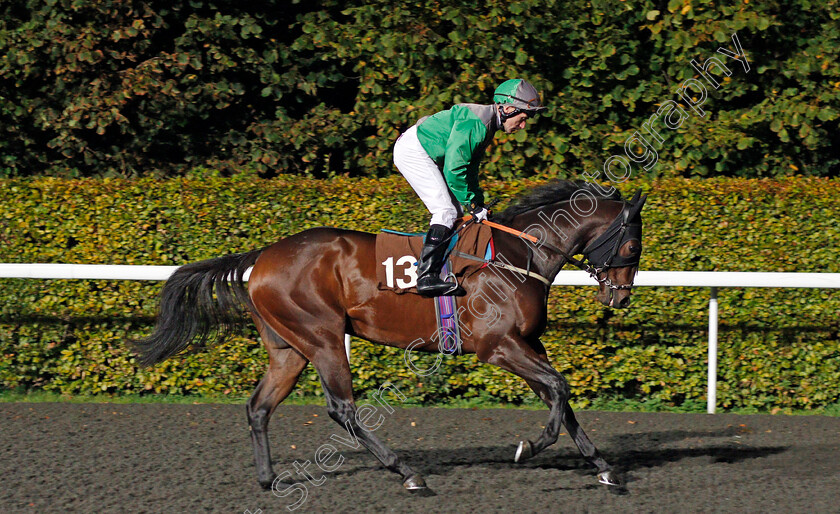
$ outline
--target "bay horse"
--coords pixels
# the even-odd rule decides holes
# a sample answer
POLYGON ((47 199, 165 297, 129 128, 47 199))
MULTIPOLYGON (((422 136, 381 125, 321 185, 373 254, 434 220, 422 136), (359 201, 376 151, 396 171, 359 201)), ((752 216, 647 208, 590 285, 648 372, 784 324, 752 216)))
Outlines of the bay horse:
MULTIPOLYGON (((437 332, 433 299, 378 289, 374 233, 321 227, 297 233, 260 250, 224 256, 182 266, 164 283, 156 326, 150 338, 130 343, 141 365, 148 366, 187 350, 223 342, 241 317, 243 304, 248 309, 270 358, 268 368, 246 405, 259 483, 269 489, 276 477, 272 468, 267 429, 273 410, 288 396, 309 361, 320 376, 330 418, 356 435, 357 439, 388 469, 401 475, 405 489, 423 492, 426 481, 357 420, 349 365, 343 342, 345 332, 377 344, 436 353, 439 342, 432 340, 417 344, 418 336, 437 332), (247 287, 243 275, 252 267, 247 287)), ((520 441, 514 460, 524 461, 557 441, 561 424, 565 426, 585 460, 597 469, 598 481, 609 486, 623 487, 620 475, 607 463, 579 425, 569 404, 569 387, 563 376, 551 366, 540 337, 547 325, 547 301, 552 280, 568 261, 590 272, 599 284, 597 299, 607 307, 627 307, 641 252, 641 209, 646 198, 638 192, 627 202, 616 189, 585 182, 555 181, 538 188, 490 220, 510 228, 519 235, 493 229, 496 253, 518 269, 484 267, 463 283, 468 292, 459 304, 469 306, 461 315, 462 351, 520 376, 549 407, 549 419, 538 439, 520 441), (492 321, 485 314, 491 308, 499 311, 492 321), (572 257, 582 253, 587 263, 572 257)))

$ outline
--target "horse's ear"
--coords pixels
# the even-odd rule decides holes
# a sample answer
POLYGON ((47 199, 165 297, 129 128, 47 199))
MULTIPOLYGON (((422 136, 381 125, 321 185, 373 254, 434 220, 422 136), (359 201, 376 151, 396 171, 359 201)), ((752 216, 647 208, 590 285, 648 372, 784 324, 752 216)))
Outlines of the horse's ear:
POLYGON ((637 216, 640 212, 647 198, 647 194, 641 196, 641 190, 638 190, 631 201, 628 205, 627 210, 627 220, 631 220, 637 216))

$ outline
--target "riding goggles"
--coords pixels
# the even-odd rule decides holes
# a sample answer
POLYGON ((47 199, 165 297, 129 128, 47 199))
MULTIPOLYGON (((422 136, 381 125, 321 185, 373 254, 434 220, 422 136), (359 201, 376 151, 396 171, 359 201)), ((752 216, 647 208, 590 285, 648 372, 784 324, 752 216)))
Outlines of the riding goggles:
POLYGON ((547 109, 542 104, 541 99, 537 97, 527 100, 508 94, 498 94, 495 96, 506 97, 520 102, 526 107, 519 107, 514 104, 504 104, 507 105, 513 105, 520 109, 528 111, 538 112, 547 109))

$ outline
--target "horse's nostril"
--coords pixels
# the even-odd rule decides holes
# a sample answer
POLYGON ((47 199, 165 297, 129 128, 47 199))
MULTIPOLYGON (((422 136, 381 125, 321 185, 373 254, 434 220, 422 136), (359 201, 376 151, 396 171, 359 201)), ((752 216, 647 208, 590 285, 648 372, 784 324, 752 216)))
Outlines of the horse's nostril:
POLYGON ((627 307, 630 303, 630 297, 628 296, 624 298, 619 302, 619 307, 622 308, 623 308, 627 307))

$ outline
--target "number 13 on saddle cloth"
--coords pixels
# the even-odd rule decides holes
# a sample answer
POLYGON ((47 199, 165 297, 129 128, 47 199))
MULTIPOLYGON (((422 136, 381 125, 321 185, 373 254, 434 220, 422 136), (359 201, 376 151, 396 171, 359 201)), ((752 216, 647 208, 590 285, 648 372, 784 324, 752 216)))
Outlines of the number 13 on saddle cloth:
MULTIPOLYGON (((376 240, 377 277, 379 290, 390 290, 399 294, 408 293, 417 293, 416 288, 417 277, 416 266, 423 244, 423 234, 415 235, 384 230, 378 234, 376 240)), ((475 223, 468 226, 454 236, 450 242, 447 252, 448 265, 444 267, 445 272, 451 271, 460 282, 487 265, 487 261, 494 259, 491 227, 475 223), (473 256, 473 259, 460 257, 459 253, 473 256), (452 250, 457 250, 453 256, 452 250)))

